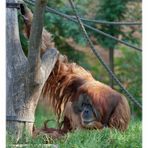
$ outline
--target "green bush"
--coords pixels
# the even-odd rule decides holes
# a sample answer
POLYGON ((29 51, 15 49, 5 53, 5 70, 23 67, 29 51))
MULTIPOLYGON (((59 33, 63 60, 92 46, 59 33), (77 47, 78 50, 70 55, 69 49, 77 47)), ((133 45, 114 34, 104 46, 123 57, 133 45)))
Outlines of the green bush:
MULTIPOLYGON (((133 96, 141 103, 142 101, 142 54, 137 51, 133 51, 133 49, 125 47, 120 46, 120 50, 122 51, 123 56, 115 59, 115 72, 117 76, 120 80, 126 87, 133 96)), ((138 116, 141 118, 141 112, 137 106, 129 101, 130 103, 131 108, 132 112, 133 117, 138 116)))
MULTIPOLYGON (((113 1, 107 0, 100 0, 98 3, 98 9, 95 18, 97 20, 115 21, 119 21, 119 22, 124 20, 124 15, 127 9, 126 5, 128 1, 128 0, 111 0, 113 1)), ((100 25, 99 28, 100 29, 106 33, 107 33, 113 36, 118 37, 118 35, 123 34, 121 31, 121 26, 119 25, 100 25)), ((104 47, 109 48, 114 48, 117 43, 117 42, 111 39, 101 35, 99 35, 95 37, 98 39, 99 43, 103 45, 104 47)))

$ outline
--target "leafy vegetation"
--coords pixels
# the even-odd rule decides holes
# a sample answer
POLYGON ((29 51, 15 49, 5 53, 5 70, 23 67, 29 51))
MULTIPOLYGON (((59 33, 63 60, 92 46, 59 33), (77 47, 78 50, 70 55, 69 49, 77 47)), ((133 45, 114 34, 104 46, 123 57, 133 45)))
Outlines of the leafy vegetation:
MULTIPOLYGON (((117 75, 120 80, 133 96, 140 102, 141 102, 142 98, 142 65, 141 67, 142 58, 141 53, 134 51, 132 51, 132 49, 125 47, 120 46, 120 50, 122 51, 123 55, 122 57, 118 58, 115 59, 115 71, 117 75)), ((129 101, 133 117, 134 116, 142 118, 141 117, 141 112, 134 104, 129 101)))
MULTIPOLYGON (((109 1, 111 0, 101 0, 99 3, 99 7, 96 14, 95 19, 98 20, 103 20, 119 22, 124 20, 125 17, 124 14, 125 13, 127 9, 126 5, 128 1, 129 0, 123 0, 125 1, 120 0, 116 1, 116 0, 109 1)), ((121 34, 123 34, 123 32, 121 32, 121 26, 119 25, 102 25, 98 26, 103 32, 108 33, 113 36, 117 37, 121 34)), ((96 36, 100 43, 104 46, 108 48, 114 48, 117 43, 116 41, 101 35, 102 36, 96 36)))

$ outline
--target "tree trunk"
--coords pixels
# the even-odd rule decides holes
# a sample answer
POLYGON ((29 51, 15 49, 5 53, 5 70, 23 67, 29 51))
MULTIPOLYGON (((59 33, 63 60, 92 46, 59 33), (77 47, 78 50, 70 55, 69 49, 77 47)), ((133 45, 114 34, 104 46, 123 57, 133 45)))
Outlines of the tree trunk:
MULTIPOLYGON (((42 88, 45 82, 53 68, 58 56, 58 51, 55 49, 47 49, 41 59, 40 57, 39 46, 40 46, 42 30, 43 26, 43 17, 44 11, 47 1, 45 0, 37 0, 34 14, 35 16, 33 20, 33 24, 30 39, 29 57, 27 58, 24 53, 21 46, 19 36, 18 26, 17 9, 15 8, 7 8, 6 21, 6 40, 6 57, 7 61, 6 72, 6 93, 7 106, 6 110, 7 118, 7 134, 12 134, 17 142, 22 136, 25 128, 27 133, 32 134, 32 130, 33 126, 35 110, 41 93, 42 88)), ((15 0, 7 0, 7 2, 18 2, 15 0)))

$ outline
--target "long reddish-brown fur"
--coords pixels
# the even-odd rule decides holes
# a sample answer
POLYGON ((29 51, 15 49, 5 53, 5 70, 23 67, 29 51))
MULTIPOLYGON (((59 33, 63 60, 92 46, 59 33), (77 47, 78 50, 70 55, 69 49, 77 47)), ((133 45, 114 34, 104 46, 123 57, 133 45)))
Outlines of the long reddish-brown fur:
MULTIPOLYGON (((44 96, 48 96, 49 101, 54 110, 57 114, 59 118, 61 117, 63 112, 69 119, 72 114, 72 109, 70 110, 68 109, 73 107, 67 107, 67 102, 72 102, 78 98, 78 97, 81 93, 85 93, 92 98, 93 105, 99 112, 101 117, 101 119, 99 122, 103 123, 105 117, 114 104, 117 104, 113 113, 110 118, 109 123, 109 127, 113 127, 121 130, 125 130, 127 128, 130 118, 130 111, 128 103, 125 97, 114 90, 108 86, 100 82, 95 80, 90 73, 83 68, 79 66, 74 63, 68 63, 68 62, 65 57, 61 58, 59 56, 59 58, 52 72, 48 78, 46 82, 43 90, 44 96), (70 111, 65 111, 68 110, 70 111)), ((73 122, 78 120, 73 119, 73 122)), ((73 115, 74 117, 74 112, 73 115)))
MULTIPOLYGON (((75 114, 73 110, 72 105, 73 101, 76 101, 81 93, 86 93, 92 100, 93 107, 100 113, 100 120, 93 123, 93 127, 98 129, 103 128, 103 124, 106 119, 106 116, 109 116, 109 121, 108 126, 112 128, 116 128, 122 131, 127 129, 130 119, 130 109, 127 101, 125 97, 108 86, 96 80, 92 77, 91 73, 74 63, 69 63, 65 56, 60 55, 58 59, 52 72, 48 78, 43 88, 43 96, 48 99, 50 105, 54 110, 54 111, 58 116, 58 121, 64 116, 64 123, 63 128, 67 131, 66 129, 70 130, 78 128, 85 128, 81 123, 80 115, 75 114), (113 108, 112 114, 108 115, 108 114, 113 108)), ((47 48, 51 48, 53 44, 51 38, 51 34, 44 29, 43 32, 43 38, 41 48, 42 52, 46 51, 47 48)), ((31 24, 32 18, 32 13, 30 12, 25 14, 25 18, 29 18, 26 24, 26 28, 28 23, 31 24)), ((30 27, 27 28, 27 34, 29 31, 30 27)))

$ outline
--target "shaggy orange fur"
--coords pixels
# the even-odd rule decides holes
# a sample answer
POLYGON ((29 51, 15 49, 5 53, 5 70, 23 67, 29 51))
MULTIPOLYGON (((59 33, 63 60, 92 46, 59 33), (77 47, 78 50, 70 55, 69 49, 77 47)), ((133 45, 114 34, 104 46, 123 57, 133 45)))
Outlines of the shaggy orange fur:
MULTIPOLYGON (((130 119, 130 109, 127 101, 125 97, 108 86, 96 80, 92 77, 91 73, 74 63, 69 63, 65 56, 60 55, 52 72, 48 78, 44 86, 43 91, 43 96, 49 100, 50 104, 54 111, 58 116, 59 121, 64 115, 64 122, 63 120, 64 125, 63 129, 67 130, 66 129, 70 130, 78 128, 84 128, 81 122, 81 118, 79 114, 74 113, 72 106, 73 101, 76 101, 81 93, 86 93, 91 98, 93 106, 100 114, 100 119, 92 124, 92 128, 96 128, 100 129, 104 127, 103 123, 104 124, 109 117, 108 125, 109 127, 118 129, 122 131, 126 130, 128 126, 130 119)), ((43 30, 43 34, 41 49, 44 52, 47 48, 51 48, 53 44, 51 38, 51 34, 44 29, 43 30)), ((30 12, 25 14, 25 18, 29 18, 26 23, 26 27, 31 23, 32 17, 32 13, 30 12)), ((26 28, 30 30, 30 27, 26 28)), ((28 32, 31 30, 27 31, 28 32)))
POLYGON ((55 112, 58 116, 59 120, 62 116, 62 112, 67 117, 73 122, 74 126, 71 128, 76 128, 75 125, 76 126, 81 127, 80 122, 78 123, 74 123, 79 121, 78 116, 73 112, 72 107, 73 106, 67 105, 67 104, 76 100, 81 93, 85 93, 89 96, 91 97, 93 105, 98 111, 101 115, 101 120, 97 122, 99 122, 103 123, 109 111, 113 108, 114 108, 114 110, 109 120, 109 127, 113 127, 118 129, 121 130, 125 130, 128 126, 128 125, 130 118, 130 111, 128 103, 125 97, 120 94, 108 86, 100 82, 95 80, 90 73, 83 68, 79 66, 74 63, 68 63, 67 59, 63 57, 59 57, 59 58, 52 72, 48 78, 43 89, 43 93, 46 98, 48 96, 49 101, 55 112))

